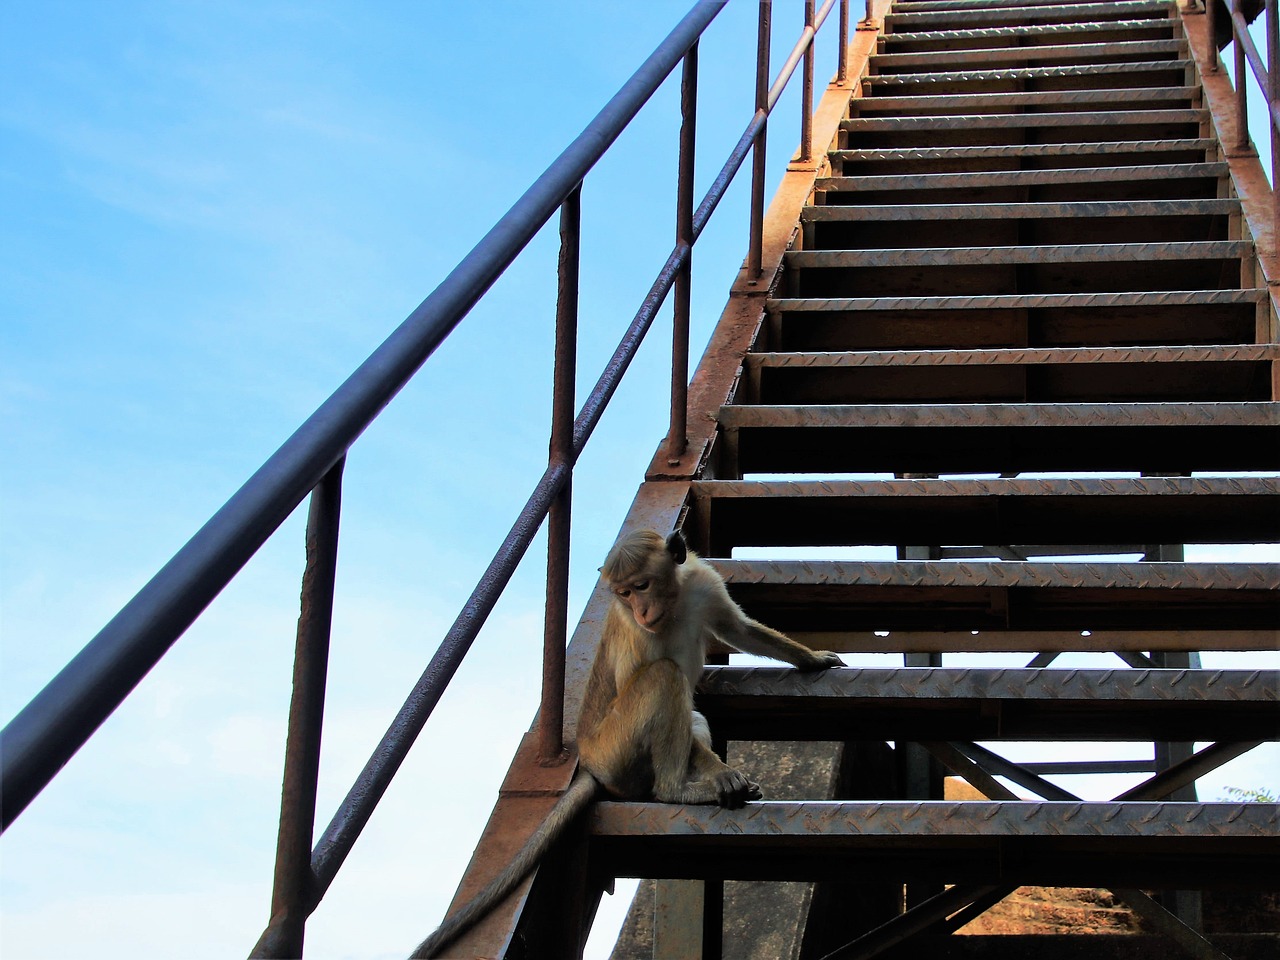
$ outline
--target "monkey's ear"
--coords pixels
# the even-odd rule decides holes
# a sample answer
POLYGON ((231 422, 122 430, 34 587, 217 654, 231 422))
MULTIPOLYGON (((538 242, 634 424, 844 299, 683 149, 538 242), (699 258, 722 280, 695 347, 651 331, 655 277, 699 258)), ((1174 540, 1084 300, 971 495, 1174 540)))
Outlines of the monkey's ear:
POLYGON ((681 532, 677 530, 670 535, 666 542, 666 547, 668 551, 677 565, 684 563, 687 558, 687 546, 685 541, 681 532))

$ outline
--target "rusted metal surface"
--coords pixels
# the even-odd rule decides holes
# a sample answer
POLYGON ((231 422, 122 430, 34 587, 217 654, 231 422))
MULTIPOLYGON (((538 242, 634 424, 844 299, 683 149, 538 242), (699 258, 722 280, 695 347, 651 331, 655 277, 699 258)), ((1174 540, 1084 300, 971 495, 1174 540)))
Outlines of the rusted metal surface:
POLYGON ((290 705, 270 921, 251 953, 252 957, 300 957, 303 951, 306 918, 314 907, 311 847, 314 827, 341 510, 343 458, 332 468, 312 494, 306 530, 306 565, 304 573, 293 669, 293 690, 290 705))
POLYGON ((899 561, 783 560, 735 560, 711 559, 712 564, 730 586, 757 584, 818 585, 842 586, 1001 587, 1084 589, 1140 589, 1154 591, 1187 589, 1221 591, 1280 590, 1280 564, 1164 563, 1061 563, 1045 562, 1009 563, 899 561))
MULTIPOLYGON (((827 177, 820 180, 817 189, 844 192, 863 192, 893 190, 914 190, 1023 186, 1111 181, 1167 180, 1182 178, 1222 178, 1228 173, 1228 164, 1215 162, 1160 165, 1137 165, 1133 166, 1004 171, 991 173, 935 173, 891 176, 827 177)), ((802 251, 816 254, 830 251, 802 251)))
MULTIPOLYGON (((685 56, 681 82, 681 122, 679 142, 677 189, 676 246, 688 246, 691 250, 696 238, 694 227, 694 168, 696 140, 698 48, 695 44, 685 56)), ((674 287, 670 422, 667 439, 667 454, 669 458, 679 458, 687 447, 687 388, 689 345, 689 320, 692 268, 691 254, 677 274, 674 287)))
POLYGON ((996 39, 1019 40, 1032 37, 1059 36, 1080 38, 1082 42, 1074 46, 1090 47, 1089 38, 1096 34, 1148 32, 1167 35, 1176 28, 1174 22, 1168 20, 1146 19, 1031 25, 956 29, 941 31, 921 31, 897 30, 884 36, 886 48, 914 43, 980 39, 996 39))
POLYGON ((837 629, 828 632, 790 631, 790 636, 812 648, 854 653, 967 652, 1057 652, 1076 651, 1099 652, 1173 650, 1199 650, 1280 651, 1280 629, 1241 630, 1237 629, 1097 630, 1032 630, 936 631, 900 630, 890 631, 837 629))
POLYGON ((1040 157, 1099 156, 1117 157, 1129 154, 1139 155, 1178 152, 1198 152, 1216 150, 1216 141, 1205 139, 1171 139, 1160 141, 1126 141, 1122 140, 1078 143, 1023 144, 1019 143, 984 146, 948 146, 927 148, 919 147, 895 149, 865 148, 831 151, 830 158, 843 162, 857 161, 966 159, 1011 157, 1022 158, 1040 157))
POLYGON ((824 205, 807 207, 801 217, 802 222, 810 223, 859 221, 1005 219, 1193 216, 1228 216, 1241 210, 1237 200, 1223 199, 1085 201, 1004 203, 874 205, 865 207, 849 205, 824 205))
POLYGON ((1088 308, 1103 309, 1136 306, 1204 306, 1228 304, 1258 304, 1268 297, 1267 291, 1256 289, 1230 289, 1222 290, 1064 294, 1017 294, 974 296, 833 298, 783 298, 769 300, 769 310, 795 312, 942 310, 977 310, 1067 308, 1088 308))
POLYGON ((846 480, 813 481, 697 481, 691 486, 694 498, 733 499, 802 500, 835 498, 868 499, 886 498, 1067 497, 1160 497, 1257 497, 1269 500, 1280 495, 1280 478, 1268 477, 1184 478, 1096 478, 1050 479, 1023 478, 850 481, 846 480))
MULTIPOLYGON (((936 700, 1026 704, 1033 702, 1075 703, 1097 712, 1110 711, 1116 703, 1202 703, 1253 704, 1265 707, 1280 704, 1280 670, 1069 669, 891 668, 848 668, 811 672, 779 667, 721 667, 708 667, 698 687, 698 695, 712 710, 723 700, 761 703, 757 709, 764 713, 786 700, 811 702, 815 711, 824 709, 823 701, 908 701, 919 704, 936 700)), ((1280 726, 1272 722, 1264 734, 1280 740, 1280 726)), ((1255 721, 1267 714, 1254 712, 1255 721)))
POLYGON ((1189 362, 1206 363, 1280 360, 1280 344, 1213 347, 1123 347, 953 351, 883 351, 861 352, 771 353, 750 354, 744 361, 749 368, 843 368, 894 366, 978 366, 997 365, 1099 363, 1174 363, 1189 362))
POLYGON ((896 72, 907 68, 924 66, 939 70, 954 69, 967 64, 1031 63, 1045 61, 1096 62, 1090 58, 1130 56, 1138 58, 1164 54, 1175 60, 1186 56, 1185 42, 1178 40, 1141 40, 1078 45, 1044 45, 1011 49, 995 47, 974 50, 886 53, 877 55, 874 62, 877 73, 896 72))
POLYGON ((1102 131, 1109 127, 1140 124, 1198 124, 1207 119, 1207 111, 1197 108, 1157 109, 1134 111, 1106 111, 1095 114, 1069 113, 1051 113, 1004 115, 992 114, 941 116, 853 118, 842 122, 841 129, 848 131, 967 130, 998 128, 1023 129, 1065 127, 1085 127, 1102 131))
MULTIPOLYGON (((1227 159, 1231 167, 1231 177, 1236 192, 1240 198, 1249 230, 1259 249, 1259 264, 1266 279, 1274 282, 1280 275, 1273 218, 1275 198, 1256 154, 1227 150, 1227 159)), ((1186 16, 1180 18, 1190 50, 1199 67, 1204 94, 1204 103, 1210 114, 1214 130, 1224 146, 1238 141, 1235 95, 1227 70, 1209 70, 1210 65, 1217 62, 1217 55, 1208 35, 1207 17, 1186 16)), ((1273 326, 1262 339, 1274 340, 1277 335, 1273 326)))
POLYGON ((1053 427, 1192 426, 1280 426, 1280 404, 1265 402, 1222 403, 1042 404, 983 404, 891 405, 727 406, 720 410, 720 423, 727 427, 857 427, 861 428, 919 426, 972 427, 1005 426, 1053 427))
POLYGON ((995 5, 989 8, 892 13, 886 19, 886 28, 894 32, 900 27, 906 30, 922 27, 927 28, 954 24, 964 26, 975 24, 1025 24, 1043 22, 1061 23, 1076 20, 1086 22, 1099 22, 1113 17, 1117 19, 1149 12, 1156 16, 1168 11, 1170 4, 1163 2, 1146 2, 1142 0, 1131 0, 1131 2, 1079 4, 1062 3, 1036 7, 1023 7, 1007 10, 995 5))
MULTIPOLYGON (((567 629, 572 507, 571 476, 550 504, 547 517, 547 569, 544 614, 544 637, 542 691, 538 719, 540 761, 547 765, 567 760, 563 740, 564 656, 567 629)), ((581 208, 581 185, 567 197, 561 208, 552 411, 549 462, 571 471, 575 459, 573 447, 577 342, 581 208)))
MULTIPOLYGON (((1038 67, 1027 67, 959 72, 923 73, 872 75, 862 79, 863 85, 873 90, 905 86, 950 85, 965 83, 984 83, 1002 81, 1094 76, 1105 77, 1166 71, 1180 72, 1193 64, 1192 60, 1158 60, 1120 63, 1086 64, 1038 67)), ((1155 87, 1147 92, 1155 92, 1155 87)))
POLYGON ((876 311, 942 310, 978 310, 1076 308, 1104 309, 1125 307, 1196 306, 1258 304, 1267 298, 1267 291, 1257 289, 1062 294, 1011 294, 968 296, 832 298, 783 298, 769 300, 769 310, 793 312, 876 311))
POLYGON ((1238 259, 1252 252, 1252 245, 1244 241, 1193 241, 1189 242, 1058 245, 971 248, 955 247, 876 250, 833 250, 791 251, 785 258, 787 266, 796 269, 824 269, 853 267, 926 266, 1006 264, 1087 263, 1113 261, 1133 262, 1206 259, 1238 259))
MULTIPOLYGON (((753 139, 753 150, 748 268, 749 277, 752 282, 763 273, 763 236, 765 156, 767 128, 762 124, 753 139)), ((767 114, 769 58, 772 8, 771 0, 761 0, 758 10, 758 34, 757 38, 755 106, 757 116, 767 114)))
POLYGON ((965 93, 880 96, 868 97, 859 101, 857 108, 860 115, 876 112, 911 111, 951 111, 964 108, 974 112, 997 112, 1029 107, 1077 105, 1105 109, 1107 105, 1139 103, 1190 103, 1198 94, 1198 87, 1179 87, 1022 92, 965 93))

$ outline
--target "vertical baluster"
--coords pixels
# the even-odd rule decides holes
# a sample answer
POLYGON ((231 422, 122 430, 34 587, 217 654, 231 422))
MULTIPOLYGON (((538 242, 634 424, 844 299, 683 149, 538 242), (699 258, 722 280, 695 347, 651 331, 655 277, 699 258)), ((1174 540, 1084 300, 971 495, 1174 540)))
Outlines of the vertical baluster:
MULTIPOLYGON (((762 273, 762 254, 764 202, 765 156, 767 137, 767 121, 764 121, 754 143, 753 150, 751 221, 748 266, 748 282, 755 283, 762 273)), ((759 9, 756 83, 756 116, 762 120, 768 111, 770 37, 771 29, 771 0, 760 0, 759 9)))
POLYGON ((1231 0, 1232 18, 1232 34, 1234 39, 1235 67, 1236 117, 1237 129, 1236 147, 1241 151, 1248 150, 1250 146, 1248 123, 1247 90, 1248 85, 1246 57, 1243 45, 1239 39, 1234 13, 1241 13, 1239 0, 1231 0))
POLYGON ((837 83, 842 86, 846 84, 848 79, 848 38, 849 16, 849 0, 840 0, 839 11, 839 33, 837 83))
POLYGON ((1267 92, 1268 114, 1268 128, 1270 132, 1272 185, 1273 253, 1280 248, 1280 184, 1280 134, 1276 130, 1275 108, 1280 99, 1280 67, 1277 63, 1277 56, 1280 51, 1280 18, 1277 14, 1277 0, 1267 0, 1266 9, 1268 88, 1267 92))
MULTIPOLYGON (((813 104, 814 58, 816 43, 816 37, 811 36, 809 44, 804 55, 803 73, 800 162, 808 163, 812 158, 812 124, 813 104)), ((805 32, 812 35, 814 31, 815 11, 815 0, 805 0, 804 16, 805 20, 805 32)))
POLYGON ((306 921, 313 892, 311 857, 333 603, 341 502, 341 483, 345 457, 330 470, 312 492, 306 534, 306 566, 304 572, 294 660, 293 691, 290 706, 270 923, 252 952, 251 957, 302 957, 306 921))
POLYGON ((676 231, 677 246, 688 247, 684 263, 675 277, 671 388, 671 414, 667 445, 668 460, 675 464, 687 449, 687 402, 689 351, 689 329, 692 253, 694 238, 694 166, 696 134, 698 47, 696 42, 684 57, 681 85, 681 123, 679 146, 676 231))
POLYGON ((1217 73, 1219 69, 1219 60, 1216 39, 1216 20, 1217 16, 1216 5, 1216 0, 1204 0, 1206 17, 1206 30, 1208 38, 1208 45, 1209 55, 1207 73, 1217 73))
POLYGON ((563 720, 572 490, 573 428, 575 409, 576 348, 578 310, 581 183, 561 205, 555 356, 550 451, 550 463, 571 471, 548 511, 548 548, 542 698, 538 721, 540 761, 547 766, 563 762, 567 755, 563 743, 563 720))

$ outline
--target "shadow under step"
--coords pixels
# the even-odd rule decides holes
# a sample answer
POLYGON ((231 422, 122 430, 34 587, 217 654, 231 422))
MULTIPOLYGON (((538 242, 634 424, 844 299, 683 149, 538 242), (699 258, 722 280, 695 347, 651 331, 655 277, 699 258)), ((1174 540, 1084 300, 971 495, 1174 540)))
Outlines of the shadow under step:
POLYGON ((1226 471, 1272 471, 1280 468, 1280 402, 1221 403, 860 405, 723 406, 717 415, 723 432, 720 475, 730 479, 751 473, 921 473, 1134 472, 1171 475, 1226 471))
POLYGON ((1254 478, 964 479, 856 481, 696 481, 692 487, 692 528, 698 532, 704 556, 728 557, 736 547, 976 544, 1096 545, 1096 554, 1107 553, 1107 546, 1163 543, 1280 543, 1280 478, 1254 478))

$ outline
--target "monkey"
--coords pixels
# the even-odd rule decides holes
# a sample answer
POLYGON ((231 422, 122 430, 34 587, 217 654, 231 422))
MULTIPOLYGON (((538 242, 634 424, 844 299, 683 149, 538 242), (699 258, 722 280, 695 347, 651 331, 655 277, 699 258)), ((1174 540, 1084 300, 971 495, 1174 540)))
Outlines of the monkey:
POLYGON ((693 707, 693 693, 704 667, 709 644, 716 639, 740 651, 785 661, 803 670, 820 670, 844 665, 835 652, 814 651, 747 616, 731 598, 720 574, 688 548, 679 530, 664 538, 654 530, 637 530, 622 536, 610 551, 600 571, 612 595, 599 646, 586 689, 578 727, 579 772, 541 826, 502 873, 417 948, 413 957, 431 957, 480 919, 529 873, 566 827, 601 791, 615 799, 686 804, 717 804, 734 809, 763 796, 759 785, 714 754, 708 720, 693 707))

